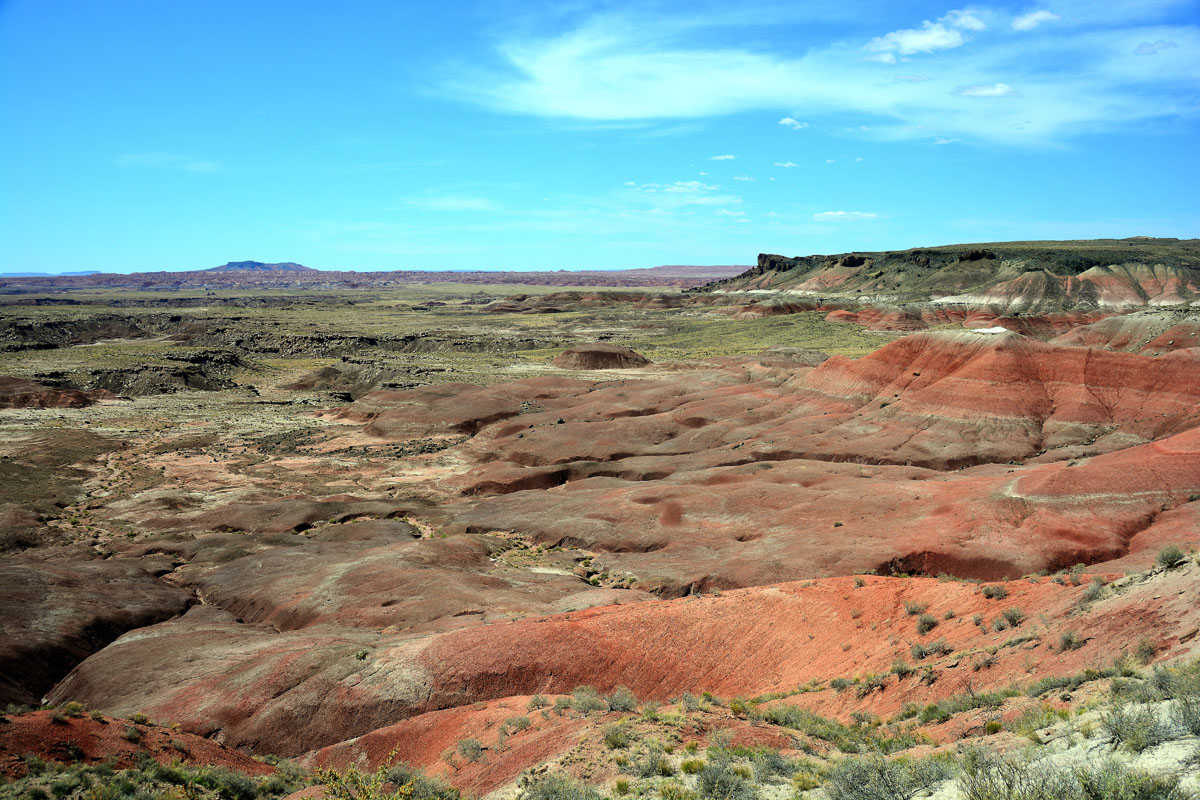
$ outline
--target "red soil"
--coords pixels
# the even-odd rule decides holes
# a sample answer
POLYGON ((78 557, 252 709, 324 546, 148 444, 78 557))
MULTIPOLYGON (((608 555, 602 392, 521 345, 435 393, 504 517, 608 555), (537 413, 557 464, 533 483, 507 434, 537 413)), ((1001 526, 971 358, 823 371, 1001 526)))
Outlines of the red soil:
POLYGON ((251 775, 266 775, 274 772, 274 768, 245 754, 230 750, 208 739, 155 724, 142 724, 106 716, 98 721, 86 715, 71 717, 46 710, 5 716, 0 724, 0 775, 9 778, 21 777, 27 772, 23 756, 33 755, 47 761, 73 763, 79 753, 81 763, 97 763, 111 760, 117 769, 128 769, 137 765, 138 756, 147 754, 160 763, 166 764, 178 761, 188 764, 222 766, 251 775), (138 733, 137 742, 126 739, 129 728, 138 733))

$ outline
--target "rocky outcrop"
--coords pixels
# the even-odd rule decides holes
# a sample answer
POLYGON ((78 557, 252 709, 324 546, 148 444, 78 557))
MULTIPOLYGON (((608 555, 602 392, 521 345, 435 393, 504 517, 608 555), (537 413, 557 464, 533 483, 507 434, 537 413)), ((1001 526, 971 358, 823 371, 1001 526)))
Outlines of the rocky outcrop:
POLYGON ((105 390, 85 391, 57 388, 25 379, 7 376, 0 376, 0 409, 29 408, 78 408, 91 405, 99 400, 113 398, 113 394, 105 390))
POLYGON ((11 556, 0 562, 0 703, 38 704, 47 691, 77 664, 129 630, 160 622, 182 613, 195 600, 190 592, 162 583, 136 564, 118 561, 92 561, 70 564, 58 564, 11 556))

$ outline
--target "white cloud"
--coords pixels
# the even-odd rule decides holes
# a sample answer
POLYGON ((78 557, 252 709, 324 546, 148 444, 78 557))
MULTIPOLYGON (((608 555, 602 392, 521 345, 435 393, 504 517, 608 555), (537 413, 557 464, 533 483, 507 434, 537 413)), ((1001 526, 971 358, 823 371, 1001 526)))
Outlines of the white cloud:
POLYGON ((636 183, 633 181, 627 181, 622 185, 629 186, 636 186, 636 183))
POLYGON ((742 211, 737 211, 726 209, 721 209, 714 212, 716 215, 725 216, 738 217, 744 217, 746 212, 742 211))
POLYGON ((1011 24, 1013 29, 1019 31, 1026 31, 1031 30, 1046 22, 1056 21, 1062 18, 1058 15, 1046 10, 1038 10, 1014 18, 1011 24))
POLYGON ((742 175, 734 176, 733 180, 738 181, 749 182, 753 182, 757 180, 756 178, 748 176, 742 175))
MULTIPOLYGON (((699 119, 745 112, 773 112, 779 108, 801 109, 814 126, 850 115, 871 123, 871 132, 855 135, 877 140, 930 139, 932 133, 963 142, 1043 146, 1079 136, 1185 119, 1194 114, 1193 90, 1200 78, 1200 63, 1182 61, 1170 72, 1146 69, 1150 59, 1135 57, 1131 51, 1140 42, 1175 41, 1182 52, 1200 48, 1200 31, 1184 24, 1161 24, 1151 11, 1144 11, 1141 22, 1128 9, 1115 17, 1108 6, 1055 0, 1054 8, 1073 24, 1052 26, 1052 36, 994 36, 957 28, 946 18, 913 28, 919 36, 881 36, 877 39, 895 50, 863 50, 872 38, 845 39, 823 46, 796 47, 787 55, 768 47, 741 45, 737 36, 710 35, 735 32, 697 18, 603 13, 552 35, 511 37, 499 44, 495 58, 461 62, 440 91, 503 113, 596 124, 699 119), (901 50, 967 41, 971 44, 932 51, 930 68, 893 76, 890 69, 864 60, 863 55, 886 55, 897 61, 908 57, 901 50), (1005 102, 967 105, 950 91, 957 85, 993 87, 998 74, 1012 87, 1022 87, 1005 102)), ((978 11, 976 18, 990 22, 989 13, 978 11)))
POLYGON ((709 184, 694 180, 689 181, 677 181, 672 184, 664 186, 663 190, 669 192, 694 192, 713 191, 721 188, 717 185, 709 184))
POLYGON ((830 164, 835 163, 835 159, 827 159, 826 158, 825 163, 830 164))
POLYGON ((981 12, 962 10, 952 10, 945 15, 941 21, 954 27, 974 31, 982 31, 986 29, 988 25, 977 15, 981 12))
POLYGON ((939 22, 932 22, 925 20, 920 29, 905 29, 894 31, 871 41, 867 46, 868 50, 891 55, 894 61, 894 54, 909 55, 920 53, 929 53, 939 50, 961 47, 967 40, 960 31, 939 22))
POLYGON ((1142 56, 1154 55, 1163 50, 1178 47, 1178 44, 1172 41, 1163 40, 1159 40, 1154 42, 1143 42, 1133 51, 1135 55, 1142 56))
POLYGON ((709 160, 720 161, 728 160, 732 160, 736 159, 736 156, 731 154, 726 154, 722 155, 718 155, 710 157, 709 160))
POLYGON ((811 127, 810 123, 799 121, 791 117, 785 117, 779 120, 778 124, 787 126, 797 130, 799 130, 811 127))
POLYGON ((812 218, 816 221, 826 222, 831 221, 863 221, 877 218, 879 214, 868 212, 846 211, 827 211, 814 214, 812 218))
POLYGON ((158 152, 125 154, 118 157, 115 162, 120 167, 136 167, 182 171, 205 173, 214 172, 220 169, 220 162, 196 159, 188 156, 158 152))
POLYGON ((945 145, 956 142, 954 139, 940 137, 936 137, 933 141, 933 145, 945 145))
POLYGON ((983 84, 961 85, 952 90, 951 94, 958 96, 976 98, 996 98, 1011 97, 1017 94, 1012 87, 1003 83, 983 84))
POLYGON ((774 162, 774 166, 778 167, 787 168, 795 168, 800 165, 790 161, 785 162, 774 162))

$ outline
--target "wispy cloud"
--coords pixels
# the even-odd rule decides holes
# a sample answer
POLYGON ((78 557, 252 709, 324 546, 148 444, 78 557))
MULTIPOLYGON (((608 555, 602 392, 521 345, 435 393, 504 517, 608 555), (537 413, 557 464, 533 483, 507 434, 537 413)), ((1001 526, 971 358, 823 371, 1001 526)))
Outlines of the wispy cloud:
POLYGON ((219 161, 205 160, 183 155, 159 152, 123 154, 115 159, 116 166, 131 168, 145 168, 204 173, 216 172, 222 167, 219 161))
POLYGON ((723 154, 710 157, 709 160, 720 161, 728 160, 732 160, 736 159, 736 155, 728 154, 723 154))
POLYGON ((954 88, 951 93, 957 96, 976 98, 1001 98, 1015 96, 1016 92, 1011 86, 1001 83, 994 84, 983 84, 961 85, 954 88))
POLYGON ((778 167, 787 168, 795 168, 799 166, 799 165, 791 161, 787 161, 785 162, 774 162, 774 166, 778 167))
POLYGON ((443 195, 437 196, 405 198, 402 202, 405 206, 422 210, 445 212, 460 212, 485 211, 494 209, 494 205, 489 198, 478 196, 443 195))
POLYGON ((956 141, 953 139, 942 137, 936 137, 933 141, 933 145, 945 145, 950 144, 956 141))
POLYGON ((799 121, 791 117, 785 117, 780 119, 778 124, 790 127, 795 130, 805 129, 811 127, 810 123, 799 121))
POLYGON ((1021 31, 1026 31, 1031 30, 1047 22, 1056 21, 1062 19, 1059 15, 1046 10, 1038 10, 1017 17, 1012 20, 1011 26, 1014 30, 1021 31))
POLYGON ((748 182, 753 182, 757 180, 756 178, 749 176, 743 175, 733 176, 733 180, 737 181, 748 182))
POLYGON ((828 211, 813 214, 813 220, 821 222, 847 222, 873 220, 877 218, 878 214, 870 212, 846 211, 828 211))
POLYGON ((1179 47, 1176 42, 1164 40, 1160 40, 1153 42, 1141 42, 1134 51, 1134 55, 1143 56, 1155 55, 1164 50, 1179 47))
MULTIPOLYGON (((1200 80, 1200 62, 1177 55, 1151 67, 1132 52, 1137 43, 1177 42, 1179 55, 1200 49, 1200 29, 1192 25, 1161 25, 1151 9, 1139 28, 1134 11, 1056 0, 1051 7, 1065 19, 1035 36, 1012 36, 1007 29, 1015 18, 1000 11, 972 8, 895 30, 784 52, 758 46, 712 45, 728 23, 608 12, 547 35, 513 35, 499 43, 492 66, 463 66, 442 90, 501 112, 597 123, 699 118, 753 111, 801 110, 811 124, 855 113, 871 123, 869 132, 852 134, 874 139, 928 139, 932 131, 967 142, 1040 145, 1137 124, 1161 126, 1163 121, 1194 115, 1193 88, 1200 80), (893 68, 864 57, 885 55, 889 60, 922 62, 922 69, 892 74, 893 68), (1004 104, 963 104, 963 98, 1011 98, 1004 104)), ((802 122, 799 113, 776 120, 802 122)))

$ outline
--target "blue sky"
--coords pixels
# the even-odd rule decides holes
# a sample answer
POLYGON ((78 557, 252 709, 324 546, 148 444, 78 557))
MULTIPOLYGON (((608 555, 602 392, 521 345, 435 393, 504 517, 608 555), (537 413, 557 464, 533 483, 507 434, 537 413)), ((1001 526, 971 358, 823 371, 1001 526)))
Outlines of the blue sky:
POLYGON ((1200 235, 1200 10, 1195 2, 1058 0, 970 5, 797 0, 776 4, 443 2, 181 2, 6 0, 0 14, 0 271, 201 269, 231 260, 297 261, 323 269, 566 269, 753 262, 759 251, 802 254, 1014 239, 1200 235))

